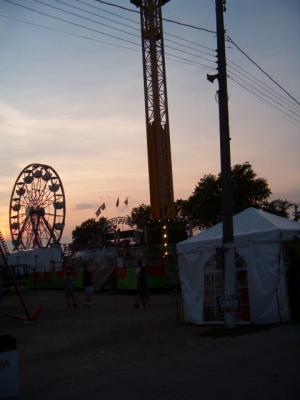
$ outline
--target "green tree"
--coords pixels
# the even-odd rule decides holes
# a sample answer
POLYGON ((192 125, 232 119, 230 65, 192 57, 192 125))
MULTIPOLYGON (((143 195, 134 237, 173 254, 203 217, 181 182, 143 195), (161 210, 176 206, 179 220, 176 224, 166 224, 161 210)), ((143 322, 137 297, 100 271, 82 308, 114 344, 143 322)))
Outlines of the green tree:
MULTIPOLYGON (((249 207, 262 208, 265 203, 272 193, 265 178, 259 178, 253 169, 250 163, 246 162, 247 163, 235 165, 232 169, 232 182, 233 204, 233 213, 235 214, 244 210, 249 207)), ((219 173, 219 175, 219 181, 221 178, 219 173)))
POLYGON ((90 248, 94 247, 103 243, 105 234, 109 227, 107 218, 101 216, 97 222, 94 218, 89 219, 85 221, 79 226, 74 229, 72 233, 73 244, 75 249, 81 249, 90 248))
POLYGON ((220 221, 221 217, 221 190, 219 181, 217 177, 211 174, 209 174, 202 177, 196 186, 192 195, 186 200, 177 200, 176 204, 177 208, 177 214, 185 218, 188 224, 193 227, 199 226, 198 227, 202 228, 211 226, 220 221))
POLYGON ((136 228, 143 230, 146 223, 150 220, 151 210, 151 205, 142 204, 137 207, 134 207, 131 211, 131 215, 127 216, 129 224, 134 224, 138 227, 136 228))
MULTIPOLYGON (((186 200, 177 200, 177 207, 180 213, 192 227, 207 228, 221 221, 222 217, 222 203, 221 174, 217 175, 209 174, 202 177, 196 186, 191 196, 186 200)), ((271 194, 271 192, 266 179, 257 177, 257 175, 248 161, 243 164, 238 164, 233 166, 231 174, 232 181, 233 203, 233 213, 235 214, 249 207, 262 208, 268 204, 267 201, 271 194)))
MULTIPOLYGON (((265 211, 287 218, 290 216, 290 211, 293 206, 294 209, 295 205, 295 204, 285 199, 286 200, 280 199, 276 199, 269 202, 265 202, 265 203, 262 208, 265 211)), ((294 220, 296 221, 295 217, 294 220)), ((294 217, 296 216, 295 214, 294 217)))

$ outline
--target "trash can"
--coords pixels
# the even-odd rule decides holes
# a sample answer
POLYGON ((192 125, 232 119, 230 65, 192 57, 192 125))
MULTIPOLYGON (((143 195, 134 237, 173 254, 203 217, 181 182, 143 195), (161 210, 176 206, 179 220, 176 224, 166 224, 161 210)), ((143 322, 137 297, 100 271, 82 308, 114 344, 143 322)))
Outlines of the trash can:
POLYGON ((16 339, 12 336, 8 334, 4 335, 0 333, 0 400, 16 400, 20 398, 19 380, 19 376, 18 355, 17 350, 16 339))

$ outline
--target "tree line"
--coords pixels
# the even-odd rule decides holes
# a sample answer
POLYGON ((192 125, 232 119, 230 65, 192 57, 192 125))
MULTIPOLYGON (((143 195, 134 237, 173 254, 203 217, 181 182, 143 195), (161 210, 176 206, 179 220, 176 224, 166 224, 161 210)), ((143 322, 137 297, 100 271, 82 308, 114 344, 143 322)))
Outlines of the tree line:
MULTIPOLYGON (((242 164, 237 164, 232 167, 231 175, 232 185, 232 200, 233 214, 236 214, 250 207, 257 208, 284 217, 293 219, 299 222, 300 216, 298 209, 299 205, 286 199, 271 199, 272 192, 266 179, 257 176, 252 166, 248 161, 242 164)), ((175 203, 177 217, 185 220, 190 229, 194 228, 203 229, 211 227, 222 220, 222 201, 221 174, 216 175, 212 174, 205 174, 196 185, 192 194, 186 199, 178 199, 175 203)), ((84 247, 91 243, 97 245, 103 238, 106 232, 111 230, 108 220, 104 217, 100 217, 98 221, 93 218, 86 220, 72 232, 73 243, 75 247, 84 247)), ((134 225, 141 231, 150 217, 151 209, 150 205, 143 204, 133 208, 127 218, 129 223, 134 225)))

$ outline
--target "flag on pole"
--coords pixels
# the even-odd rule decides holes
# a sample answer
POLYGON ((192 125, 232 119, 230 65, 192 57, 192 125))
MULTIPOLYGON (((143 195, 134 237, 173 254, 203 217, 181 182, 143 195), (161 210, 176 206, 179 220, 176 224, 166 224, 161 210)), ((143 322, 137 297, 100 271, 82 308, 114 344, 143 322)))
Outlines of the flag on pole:
POLYGON ((116 207, 120 206, 119 205, 119 198, 118 196, 116 203, 116 207))
POLYGON ((124 202, 124 203, 126 206, 127 208, 128 204, 128 197, 127 197, 124 202))
POLYGON ((104 211, 106 207, 105 202, 102 202, 104 203, 100 206, 101 210, 103 210, 104 211))
POLYGON ((101 207, 99 207, 95 213, 97 217, 100 215, 101 211, 101 207))

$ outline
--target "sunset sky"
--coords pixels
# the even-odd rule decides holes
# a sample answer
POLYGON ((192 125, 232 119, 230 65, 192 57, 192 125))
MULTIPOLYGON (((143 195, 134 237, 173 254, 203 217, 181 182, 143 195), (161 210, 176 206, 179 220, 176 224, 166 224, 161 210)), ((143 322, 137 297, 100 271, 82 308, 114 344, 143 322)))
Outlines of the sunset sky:
MULTIPOLYGON (((107 207, 102 215, 108 217, 128 215, 132 207, 149 201, 142 62, 138 14, 102 4, 94 0, 0 0, 0 207, 0 228, 6 239, 10 240, 8 220, 9 200, 16 178, 24 167, 32 163, 48 164, 58 172, 65 189, 67 205, 67 220, 62 242, 70 242, 72 229, 88 218, 93 217, 99 205, 105 202, 107 207), (130 200, 127 208, 123 202, 127 196, 130 200), (114 205, 119 196, 120 204, 118 210, 114 205)), ((271 81, 231 44, 227 45, 229 105, 231 137, 232 164, 250 162, 259 176, 267 179, 274 196, 300 203, 300 106, 271 81), (248 77, 254 88, 243 81, 248 77)), ((170 125, 175 199, 188 197, 201 177, 208 172, 216 174, 220 171, 218 107, 215 97, 217 82, 211 84, 206 79, 206 73, 215 73, 216 34, 164 22, 170 125)), ((277 82, 299 102, 300 98, 300 23, 300 0, 228 0, 225 23, 228 35, 277 82)), ((163 17, 215 31, 215 4, 213 0, 172 0, 163 7, 163 17)), ((110 0, 115 4, 138 10, 127 0, 110 0)))

